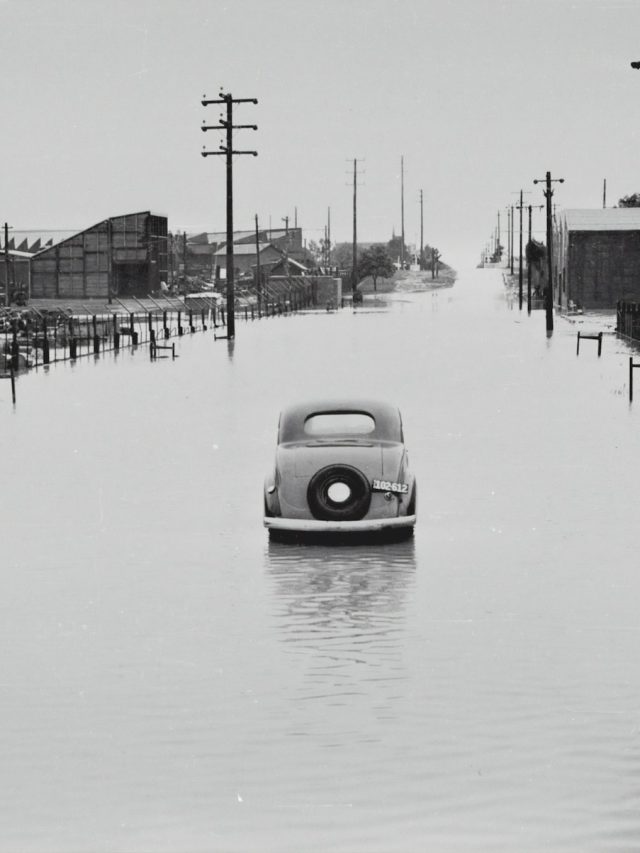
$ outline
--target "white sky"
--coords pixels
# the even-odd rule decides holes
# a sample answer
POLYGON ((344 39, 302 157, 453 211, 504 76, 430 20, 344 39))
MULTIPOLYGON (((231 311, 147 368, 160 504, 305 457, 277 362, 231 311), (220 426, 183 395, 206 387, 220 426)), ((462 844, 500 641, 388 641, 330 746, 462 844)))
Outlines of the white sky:
POLYGON ((362 183, 358 191, 358 239, 384 242, 400 230, 400 156, 405 162, 405 233, 407 242, 419 241, 419 189, 424 191, 424 241, 439 247, 448 263, 476 262, 495 227, 498 209, 516 202, 519 188, 532 191, 524 202, 543 203, 542 191, 531 182, 549 171, 566 180, 553 199, 563 207, 601 207, 603 180, 607 179, 607 204, 640 189, 640 71, 631 70, 629 61, 640 60, 640 2, 633 0, 316 0, 0 0, 0 73, 3 84, 0 142, 0 219, 17 228, 84 228, 108 216, 148 209, 168 215, 170 230, 225 230, 225 158, 199 156, 203 145, 215 150, 222 140, 216 132, 201 133, 201 123, 218 123, 218 107, 201 107, 202 96, 215 97, 222 87, 237 97, 257 97, 260 104, 237 107, 237 121, 258 124, 259 130, 238 132, 235 147, 259 150, 259 157, 238 157, 235 162, 235 228, 253 228, 255 212, 263 226, 281 227, 284 215, 293 223, 295 207, 307 239, 321 238, 329 206, 334 240, 352 239, 352 158, 361 158, 362 183))

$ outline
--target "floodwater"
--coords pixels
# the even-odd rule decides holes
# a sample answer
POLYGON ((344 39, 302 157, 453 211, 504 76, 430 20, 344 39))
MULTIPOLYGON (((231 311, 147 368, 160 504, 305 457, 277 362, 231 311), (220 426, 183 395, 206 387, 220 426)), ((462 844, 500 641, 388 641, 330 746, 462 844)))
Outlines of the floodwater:
POLYGON ((14 409, 8 382, 0 382, 0 435, 3 466, 0 622, 0 851, 54 853, 184 851, 235 853, 413 853, 417 851, 627 851, 640 849, 640 597, 636 466, 640 457, 640 403, 628 405, 628 346, 607 333, 599 360, 595 341, 584 341, 576 358, 576 331, 598 332, 601 318, 559 319, 549 340, 542 312, 520 312, 506 299, 499 271, 477 270, 462 274, 453 289, 393 296, 385 307, 238 323, 234 345, 204 333, 179 340, 177 361, 150 362, 146 348, 53 366, 19 377, 14 409), (412 542, 354 547, 270 545, 262 525, 262 481, 273 460, 278 412, 287 402, 327 395, 380 397, 399 404, 420 493, 418 526, 412 542))

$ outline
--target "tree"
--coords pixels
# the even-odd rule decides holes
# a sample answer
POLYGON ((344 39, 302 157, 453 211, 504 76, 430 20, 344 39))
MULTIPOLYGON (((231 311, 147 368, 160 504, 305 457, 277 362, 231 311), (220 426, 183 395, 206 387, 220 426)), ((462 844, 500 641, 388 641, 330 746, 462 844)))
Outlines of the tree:
POLYGON ((348 270, 352 267, 353 250, 352 243, 336 243, 332 248, 332 262, 341 269, 348 270))
POLYGON ((634 207, 640 207, 640 193, 633 193, 633 194, 625 196, 620 199, 618 203, 619 207, 627 208, 634 207))
POLYGON ((333 248, 333 244, 324 237, 317 241, 311 240, 307 245, 307 251, 309 255, 311 255, 316 266, 320 267, 329 265, 329 259, 330 253, 333 248))
POLYGON ((403 256, 406 262, 410 254, 408 247, 404 243, 404 252, 402 251, 403 245, 401 236, 394 236, 388 242, 386 245, 386 250, 388 254, 394 262, 399 260, 403 256))
POLYGON ((374 291, 377 291, 377 281, 378 277, 389 278, 395 273, 395 267, 393 261, 384 245, 377 244, 363 251, 358 260, 358 278, 361 279, 371 275, 373 282, 374 291))

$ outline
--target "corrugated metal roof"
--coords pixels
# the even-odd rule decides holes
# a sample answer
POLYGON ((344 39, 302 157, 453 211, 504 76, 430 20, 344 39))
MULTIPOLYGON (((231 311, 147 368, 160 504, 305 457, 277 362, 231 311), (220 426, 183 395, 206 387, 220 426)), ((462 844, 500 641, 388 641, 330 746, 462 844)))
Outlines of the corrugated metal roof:
MULTIPOLYGON (((256 255, 256 248, 255 243, 249 243, 247 244, 234 244, 233 253, 235 255, 256 255)), ((269 242, 258 243, 260 252, 269 247, 273 248, 269 242)), ((226 247, 223 247, 214 253, 215 256, 226 256, 226 247)))
POLYGON ((569 231, 640 231, 640 208, 607 208, 605 209, 568 209, 563 211, 562 215, 569 231))
MULTIPOLYGON (((208 232, 195 235, 200 242, 204 237, 210 243, 226 243, 227 236, 226 231, 222 232, 208 232)), ((263 235, 268 235, 269 240, 282 239, 288 232, 284 229, 271 229, 260 226, 259 233, 263 235)), ((239 241, 243 241, 251 238, 255 238, 255 230, 249 231, 234 231, 234 245, 239 241)), ((295 229, 288 229, 291 232, 295 229)))

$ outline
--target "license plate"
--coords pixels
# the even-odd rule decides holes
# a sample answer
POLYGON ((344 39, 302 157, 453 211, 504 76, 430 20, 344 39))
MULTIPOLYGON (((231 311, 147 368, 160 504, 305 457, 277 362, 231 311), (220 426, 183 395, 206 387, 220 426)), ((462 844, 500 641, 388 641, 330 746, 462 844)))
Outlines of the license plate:
POLYGON ((387 492, 387 491, 399 494, 408 494, 408 484, 395 482, 384 480, 374 479, 372 485, 373 491, 382 491, 387 492))

